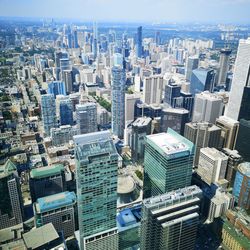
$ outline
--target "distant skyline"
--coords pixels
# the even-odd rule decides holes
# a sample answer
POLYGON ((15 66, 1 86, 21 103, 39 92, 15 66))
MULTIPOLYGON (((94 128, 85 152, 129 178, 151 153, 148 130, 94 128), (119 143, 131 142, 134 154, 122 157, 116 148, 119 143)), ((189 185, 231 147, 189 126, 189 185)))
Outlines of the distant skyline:
POLYGON ((213 23, 217 22, 226 23, 233 23, 250 24, 250 18, 249 12, 250 8, 250 0, 170 0, 113 0, 44 0, 40 1, 34 0, 0 0, 0 16, 13 17, 29 17, 71 19, 77 19, 85 21, 105 21, 110 22, 114 21, 127 22, 200 22, 213 23))

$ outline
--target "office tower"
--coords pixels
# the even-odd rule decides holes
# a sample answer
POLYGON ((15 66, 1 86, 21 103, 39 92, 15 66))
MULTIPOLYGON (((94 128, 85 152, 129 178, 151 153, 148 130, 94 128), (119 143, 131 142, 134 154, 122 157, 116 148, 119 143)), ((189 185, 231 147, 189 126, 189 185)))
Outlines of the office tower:
POLYGON ((179 85, 175 83, 168 83, 170 84, 166 84, 165 86, 164 103, 168 104, 171 107, 175 107, 174 103, 175 103, 176 98, 179 98, 180 96, 181 89, 181 85, 179 85))
POLYGON ((226 170, 227 169, 228 157, 223 153, 214 148, 211 148, 207 147, 205 148, 201 148, 200 151, 198 166, 197 173, 201 178, 203 181, 209 185, 214 184, 220 180, 225 178, 226 170))
POLYGON ((49 166, 33 169, 30 172, 30 178, 29 180, 30 190, 32 202, 34 202, 39 198, 47 196, 58 193, 63 192, 65 188, 65 183, 64 166, 60 164, 49 166))
POLYGON ((179 108, 164 108, 166 109, 162 109, 161 118, 161 130, 162 132, 166 132, 168 128, 170 128, 182 135, 184 135, 185 124, 188 122, 189 122, 189 111, 185 109, 179 108))
POLYGON ((155 76, 146 77, 144 78, 143 87, 143 97, 142 99, 145 104, 153 104, 160 105, 160 104, 162 100, 163 80, 163 77, 158 75, 153 75, 155 76))
POLYGON ((161 44, 161 40, 160 31, 157 31, 155 34, 155 39, 156 45, 160 45, 161 44))
POLYGON ((154 197, 143 200, 142 207, 141 233, 140 248, 142 250, 167 250, 165 249, 191 250, 195 248, 196 236, 199 219, 200 207, 202 196, 202 191, 196 186, 189 186, 154 197))
POLYGON ((245 86, 250 85, 249 81, 250 81, 249 73, 250 59, 250 38, 246 40, 240 39, 236 60, 235 63, 234 72, 231 90, 230 92, 229 101, 225 112, 225 116, 235 120, 239 120, 239 115, 243 94, 243 93, 245 86))
POLYGON ((184 137, 191 141, 191 142, 195 144, 195 148, 194 165, 196 168, 198 165, 198 163, 200 151, 201 148, 208 147, 220 148, 220 141, 221 129, 218 127, 212 124, 206 123, 187 123, 185 126, 184 137))
POLYGON ((125 94, 125 124, 134 120, 135 114, 135 104, 139 102, 140 100, 140 94, 125 94))
POLYGON ((186 80, 191 81, 191 79, 192 71, 198 68, 199 64, 199 60, 198 56, 190 56, 187 61, 185 71, 186 80))
POLYGON ((53 94, 54 96, 55 99, 57 95, 66 95, 66 92, 65 83, 60 81, 53 81, 48 83, 48 94, 53 94))
POLYGON ((119 66, 123 68, 123 55, 119 53, 115 53, 113 56, 113 60, 114 66, 119 66))
POLYGON ((78 36, 77 27, 74 27, 73 34, 73 48, 79 48, 78 40, 78 36))
POLYGON ((141 26, 137 28, 136 44, 136 56, 140 58, 142 57, 143 50, 142 47, 142 28, 141 26))
POLYGON ((239 128, 239 122, 228 117, 224 116, 220 116, 220 117, 216 119, 215 125, 220 128, 221 128, 221 135, 222 143, 221 141, 222 147, 227 148, 232 150, 235 148, 236 142, 237 137, 239 128))
POLYGON ((111 109, 112 115, 112 133, 120 138, 124 137, 123 136, 123 134, 125 126, 125 76, 126 78, 125 73, 122 67, 116 66, 115 65, 112 69, 112 79, 111 83, 112 93, 112 105, 111 109))
POLYGON ((237 139, 236 144, 236 148, 242 156, 243 157, 245 161, 250 161, 250 152, 248 146, 249 146, 250 134, 250 70, 249 72, 247 84, 244 88, 238 118, 240 122, 239 125, 239 130, 237 139))
POLYGON ((0 190, 1 188, 0 195, 0 230, 6 228, 22 223, 23 219, 22 220, 23 210, 23 205, 20 185, 20 181, 18 177, 16 166, 8 159, 6 163, 2 166, 0 166, 0 190))
POLYGON ((73 136, 78 134, 78 130, 76 126, 73 127, 69 125, 64 125, 57 128, 52 128, 51 131, 51 135, 52 145, 54 146, 58 146, 63 145, 69 143, 70 140, 73 140, 73 136))
POLYGON ((57 232, 60 233, 62 232, 64 237, 66 238, 74 235, 75 231, 75 214, 76 196, 74 192, 70 192, 66 191, 68 192, 64 192, 44 197, 38 199, 33 205, 34 216, 35 222, 36 227, 40 227, 46 224, 51 223, 53 224, 57 232))
POLYGON ((41 109, 43 124, 45 134, 48 136, 50 135, 50 129, 53 128, 57 127, 56 110, 56 108, 54 96, 53 94, 46 94, 41 96, 41 109))
POLYGON ((194 95, 201 92, 208 90, 208 91, 212 92, 213 88, 214 82, 215 73, 213 69, 212 69, 199 68, 192 71, 190 88, 190 92, 194 95))
POLYGON ((64 70, 62 73, 62 80, 65 84, 66 93, 71 93, 73 89, 73 74, 72 70, 64 70))
POLYGON ((98 125, 106 127, 104 126, 107 126, 110 122, 110 117, 108 112, 105 108, 99 107, 97 109, 97 121, 98 125))
POLYGON ((231 187, 232 187, 234 183, 236 173, 238 165, 243 161, 243 158, 239 154, 237 150, 232 150, 227 148, 223 148, 222 151, 224 154, 228 156, 228 162, 226 174, 226 180, 228 180, 230 188, 231 187))
POLYGON ((219 70, 218 83, 216 84, 221 85, 226 85, 227 73, 228 73, 229 65, 230 53, 231 55, 232 50, 227 48, 223 48, 225 49, 221 49, 220 54, 220 61, 219 70))
POLYGON ((247 210, 250 208, 250 163, 248 162, 244 162, 239 165, 238 168, 235 179, 233 190, 233 195, 234 195, 238 206, 243 208, 247 210))
POLYGON ((73 125, 74 121, 73 120, 73 106, 72 102, 68 97, 67 99, 63 99, 59 101, 60 117, 60 124, 63 125, 73 125))
POLYGON ((103 131, 84 135, 79 135, 74 137, 75 147, 76 174, 77 190, 77 198, 80 238, 80 245, 82 250, 103 249, 107 250, 111 249, 118 250, 118 235, 116 223, 117 188, 117 179, 118 159, 119 157, 109 131, 103 131))
POLYGON ((92 51, 94 59, 95 60, 97 56, 98 52, 98 27, 96 22, 94 22, 93 25, 93 34, 92 47, 92 51))
POLYGON ((131 143, 131 145, 132 157, 134 161, 139 161, 143 160, 144 156, 145 144, 145 136, 151 134, 151 123, 152 119, 148 117, 137 118, 132 124, 131 143))
POLYGON ((196 94, 195 97, 193 114, 192 121, 195 122, 204 122, 215 123, 216 119, 217 118, 222 115, 223 107, 223 98, 217 95, 207 92, 201 92, 203 93, 196 94))
POLYGON ((60 59, 60 67, 61 75, 62 77, 62 72, 65 70, 71 70, 70 61, 68 57, 64 57, 60 59))
POLYGON ((94 132, 98 131, 97 130, 97 107, 95 103, 93 103, 89 102, 91 103, 80 104, 76 105, 76 119, 77 127, 79 131, 80 134, 84 134, 94 132))
POLYGON ((218 218, 225 215, 225 214, 228 209, 232 209, 234 206, 234 198, 232 194, 224 192, 222 189, 218 188, 216 191, 216 193, 212 199, 211 198, 210 204, 208 216, 208 218, 207 218, 209 222, 213 222, 215 218, 218 218))
POLYGON ((191 184, 192 167, 194 152, 194 147, 193 143, 188 140, 177 133, 171 129, 168 129, 167 133, 162 133, 151 135, 145 136, 145 144, 144 167, 144 175, 143 192, 144 198, 147 198, 168 192, 176 189, 185 187, 191 184))

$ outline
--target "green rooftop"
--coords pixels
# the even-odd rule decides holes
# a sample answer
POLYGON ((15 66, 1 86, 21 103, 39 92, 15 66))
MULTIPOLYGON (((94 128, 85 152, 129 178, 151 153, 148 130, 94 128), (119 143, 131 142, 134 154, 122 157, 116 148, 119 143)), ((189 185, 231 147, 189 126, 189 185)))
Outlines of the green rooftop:
POLYGON ((32 169, 30 173, 31 178, 36 179, 45 178, 54 175, 59 174, 63 171, 64 167, 62 164, 57 164, 55 165, 49 166, 38 168, 32 169))
POLYGON ((249 249, 250 243, 250 239, 249 239, 240 232, 238 232, 234 229, 236 228, 226 220, 224 220, 223 227, 241 246, 245 249, 249 249))
POLYGON ((16 165, 9 159, 8 159, 4 165, 0 166, 0 174, 7 175, 16 171, 17 171, 16 165))

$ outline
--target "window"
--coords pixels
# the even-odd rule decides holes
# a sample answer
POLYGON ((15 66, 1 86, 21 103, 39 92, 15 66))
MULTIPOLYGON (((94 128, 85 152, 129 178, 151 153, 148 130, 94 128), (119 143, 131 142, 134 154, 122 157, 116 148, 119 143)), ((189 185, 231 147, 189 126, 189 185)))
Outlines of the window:
POLYGON ((63 215, 62 218, 62 222, 66 222, 71 220, 71 215, 69 214, 65 215, 63 215))

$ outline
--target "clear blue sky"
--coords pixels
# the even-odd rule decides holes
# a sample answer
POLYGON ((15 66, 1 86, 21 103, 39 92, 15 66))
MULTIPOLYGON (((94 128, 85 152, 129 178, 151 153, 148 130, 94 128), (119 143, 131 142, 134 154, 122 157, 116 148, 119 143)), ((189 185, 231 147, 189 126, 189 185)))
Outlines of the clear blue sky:
POLYGON ((93 20, 102 21, 124 21, 128 22, 137 21, 146 21, 151 22, 158 21, 191 22, 195 21, 206 22, 220 22, 243 23, 250 23, 250 0, 0 0, 0 16, 40 17, 69 18, 93 21, 93 20))

